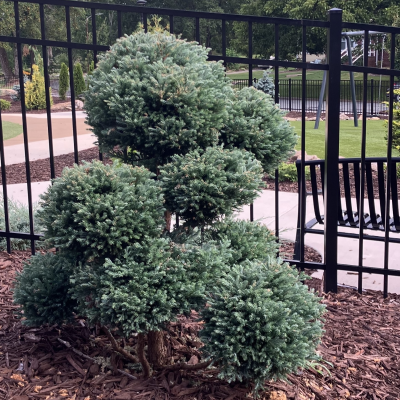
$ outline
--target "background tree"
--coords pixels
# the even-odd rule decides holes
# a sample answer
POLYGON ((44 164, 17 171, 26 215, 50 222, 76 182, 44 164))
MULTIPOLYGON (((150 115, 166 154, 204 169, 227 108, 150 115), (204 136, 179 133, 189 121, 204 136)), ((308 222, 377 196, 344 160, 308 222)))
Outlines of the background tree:
POLYGON ((80 63, 76 63, 74 66, 73 74, 74 86, 75 96, 78 97, 83 93, 85 92, 86 88, 86 86, 83 74, 82 68, 80 63))
POLYGON ((66 96, 66 93, 69 87, 69 74, 67 64, 63 63, 62 62, 59 77, 59 95, 61 99, 65 100, 66 96))

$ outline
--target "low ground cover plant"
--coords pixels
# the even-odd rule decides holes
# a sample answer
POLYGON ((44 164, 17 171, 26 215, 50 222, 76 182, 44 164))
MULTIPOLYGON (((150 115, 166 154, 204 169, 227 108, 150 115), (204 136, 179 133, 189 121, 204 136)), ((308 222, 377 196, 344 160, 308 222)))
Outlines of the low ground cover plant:
POLYGON ((261 388, 264 381, 293 372, 315 357, 315 350, 322 332, 321 317, 323 310, 316 296, 305 289, 296 270, 276 258, 277 244, 268 229, 260 224, 233 220, 232 214, 259 195, 264 173, 275 168, 290 155, 298 138, 266 94, 253 88, 235 92, 225 77, 222 63, 207 62, 208 49, 166 33, 157 31, 149 34, 139 32, 121 39, 102 57, 90 78, 85 100, 87 118, 102 150, 119 160, 109 167, 96 162, 66 169, 42 198, 39 216, 47 244, 58 248, 57 254, 51 258, 34 258, 17 279, 14 299, 27 313, 26 323, 63 322, 76 315, 100 326, 107 334, 115 350, 131 361, 139 360, 145 377, 160 368, 191 369, 205 368, 211 364, 218 365, 222 378, 243 380, 261 388), (201 312, 205 323, 203 361, 193 366, 184 362, 172 366, 166 365, 167 347, 163 331, 180 313, 201 312), (68 289, 61 301, 57 292, 56 302, 63 308, 50 316, 52 296, 46 285, 49 279, 64 280, 68 289), (136 350, 124 349, 113 336, 117 333, 125 338, 137 333, 136 350), (34 295, 30 296, 29 275, 38 281, 34 295), (222 317, 227 296, 230 315, 222 317), (179 225, 172 226, 172 215, 179 218, 179 225), (46 275, 44 263, 48 263, 52 278, 46 275))
POLYGON ((11 103, 9 101, 2 99, 0 99, 0 110, 5 111, 10 109, 11 107, 11 103))

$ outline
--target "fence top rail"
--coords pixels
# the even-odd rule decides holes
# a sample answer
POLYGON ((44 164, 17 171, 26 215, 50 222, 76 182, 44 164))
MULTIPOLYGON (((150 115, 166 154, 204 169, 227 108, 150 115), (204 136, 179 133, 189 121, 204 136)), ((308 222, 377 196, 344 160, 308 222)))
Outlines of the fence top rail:
MULTIPOLYGON (((387 158, 385 157, 367 157, 369 158, 365 158, 365 162, 368 163, 378 163, 383 162, 383 163, 387 162, 387 158)), ((339 160, 339 164, 361 163, 361 158, 340 158, 339 160)), ((317 160, 305 160, 304 163, 306 165, 318 165, 326 163, 324 159, 319 159, 317 160)), ((391 159, 392 163, 400 163, 400 157, 392 157, 391 159)), ((297 160, 295 164, 301 164, 301 160, 297 160)))
POLYGON ((400 34, 400 27, 390 26, 381 25, 377 25, 362 23, 343 22, 342 25, 342 29, 348 29, 360 31, 368 31, 372 34, 371 30, 372 31, 376 31, 373 33, 379 32, 380 34, 385 33, 387 33, 400 34))
POLYGON ((154 14, 179 16, 184 17, 214 19, 236 21, 270 24, 304 26, 327 28, 329 27, 329 22, 316 20, 299 20, 286 18, 259 16, 233 14, 215 13, 211 12, 193 11, 178 10, 172 9, 156 8, 128 5, 122 5, 102 3, 89 3, 80 1, 60 0, 10 0, 15 2, 50 5, 67 6, 77 8, 97 9, 130 12, 148 14, 154 14))

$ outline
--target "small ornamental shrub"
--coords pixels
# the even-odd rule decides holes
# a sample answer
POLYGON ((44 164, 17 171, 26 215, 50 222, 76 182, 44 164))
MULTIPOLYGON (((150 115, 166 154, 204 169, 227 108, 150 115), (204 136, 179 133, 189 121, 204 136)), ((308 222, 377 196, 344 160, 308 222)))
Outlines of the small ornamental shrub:
POLYGON ((263 167, 266 172, 270 172, 277 168, 280 163, 290 157, 297 142, 297 137, 291 124, 282 118, 282 112, 274 103, 271 97, 260 91, 251 87, 235 91, 236 101, 230 103, 229 108, 229 118, 223 130, 221 130, 220 143, 229 149, 237 148, 241 148, 253 153, 256 158, 261 162, 263 167))
MULTIPOLYGON (((393 110, 392 133, 392 148, 396 150, 400 153, 400 102, 398 102, 394 101, 393 106, 393 110)), ((397 89, 393 91, 394 95, 396 98, 400 98, 400 89, 397 89)), ((386 119, 384 123, 386 128, 388 127, 388 122, 386 119)), ((386 142, 388 139, 388 135, 386 132, 385 137, 386 142)), ((387 106, 390 103, 386 102, 387 106)))
MULTIPOLYGON (((29 210, 26 205, 12 199, 13 198, 8 198, 7 204, 8 208, 9 228, 11 232, 21 232, 30 233, 29 210)), ((18 239, 11 239, 11 250, 29 250, 31 245, 30 240, 18 239)), ((3 196, 0 194, 0 230, 6 230, 5 222, 4 205, 3 196)), ((43 228, 39 222, 36 215, 38 208, 37 204, 33 204, 34 228, 36 234, 42 233, 43 228)), ((0 238, 0 251, 7 251, 7 242, 5 237, 0 238)), ((37 241, 35 244, 37 249, 42 249, 46 247, 44 241, 37 241)))
MULTIPOLYGON (((10 96, 12 101, 16 102, 21 100, 21 92, 20 85, 14 85, 12 88, 13 91, 15 91, 15 94, 13 94, 10 96)), ((26 84, 29 80, 29 78, 25 75, 23 76, 24 84, 26 84)))
POLYGON ((67 64, 63 63, 62 62, 59 77, 59 95, 61 99, 65 100, 67 91, 69 87, 69 74, 67 64))
POLYGON ((24 265, 24 269, 21 273, 17 274, 14 291, 14 302, 22 306, 24 320, 22 323, 33 326, 39 326, 43 324, 49 324, 62 323, 71 320, 77 305, 76 301, 69 295, 70 285, 69 278, 74 265, 73 260, 59 254, 48 253, 44 255, 39 254, 31 257, 30 261, 24 265))
POLYGON ((212 146, 218 141, 218 131, 222 128, 227 117, 226 98, 234 93, 221 63, 207 61, 209 49, 192 42, 187 42, 165 32, 148 33, 138 32, 133 35, 118 39, 108 52, 101 56, 95 70, 89 80, 89 89, 85 96, 85 107, 88 116, 87 120, 98 140, 101 150, 124 159, 124 155, 114 148, 129 149, 128 162, 139 160, 152 160, 155 166, 162 165, 170 161, 170 157, 176 154, 185 154, 194 149, 212 146))
POLYGON ((220 147, 210 147, 203 152, 194 151, 183 156, 174 156, 172 162, 161 168, 161 185, 164 191, 166 209, 170 211, 176 213, 190 226, 202 226, 214 222, 223 214, 227 215, 239 210, 241 206, 251 203, 262 189, 263 185, 262 178, 262 169, 260 163, 252 157, 251 153, 241 150, 225 150, 220 147))
POLYGON ((75 97, 80 97, 86 90, 86 86, 83 74, 82 68, 80 63, 76 63, 74 67, 73 74, 75 97))
POLYGON ((273 78, 270 75, 270 70, 265 70, 262 77, 255 83, 252 85, 258 90, 260 90, 265 93, 269 95, 273 98, 275 95, 275 87, 273 78))
POLYGON ((285 378, 288 373, 296 372, 298 368, 305 367, 307 362, 316 358, 316 349, 323 332, 320 320, 325 308, 316 296, 301 281, 304 277, 288 264, 278 260, 271 259, 263 262, 255 261, 233 267, 228 274, 215 285, 207 299, 207 305, 200 314, 205 323, 200 335, 205 345, 204 350, 210 357, 218 363, 221 378, 231 381, 254 381, 256 392, 266 380, 285 378))
POLYGON ((10 109, 11 107, 11 103, 9 101, 2 99, 0 99, 0 110, 5 111, 10 109))
POLYGON ((229 265, 239 264, 249 260, 262 260, 268 257, 275 257, 279 248, 276 238, 266 226, 260 223, 241 220, 226 219, 223 221, 215 224, 206 231, 206 238, 218 242, 229 242, 229 250, 232 252, 229 261, 229 265))
MULTIPOLYGON (((279 166, 279 182, 297 182, 298 180, 298 175, 297 168, 295 163, 281 163, 279 166)), ((306 180, 310 180, 311 178, 310 170, 308 166, 306 166, 305 169, 305 176, 306 180)))
POLYGON ((49 244, 76 256, 80 260, 95 258, 115 257, 126 247, 137 241, 157 237, 162 233, 163 222, 162 193, 156 182, 152 179, 152 175, 147 169, 122 165, 104 165, 98 161, 69 168, 65 168, 61 177, 55 180, 52 185, 42 197, 41 208, 38 212, 38 217, 44 228, 45 237, 49 244))
MULTIPOLYGON (((44 77, 40 74, 38 65, 32 65, 32 80, 25 83, 25 98, 26 108, 29 110, 38 110, 46 108, 46 97, 45 84, 44 77)), ((49 88, 50 104, 52 104, 51 88, 49 88)))

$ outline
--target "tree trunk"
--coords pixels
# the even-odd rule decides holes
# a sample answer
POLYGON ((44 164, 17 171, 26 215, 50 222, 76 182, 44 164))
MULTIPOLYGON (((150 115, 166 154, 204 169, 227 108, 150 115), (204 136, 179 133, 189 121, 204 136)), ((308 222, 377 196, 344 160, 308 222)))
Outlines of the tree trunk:
POLYGON ((19 76, 19 70, 18 55, 17 46, 15 43, 14 48, 14 72, 15 76, 19 76))
POLYGON ((161 367, 165 365, 167 354, 167 349, 164 342, 164 331, 151 331, 147 333, 148 343, 148 361, 155 367, 161 367))
POLYGON ((6 80, 9 80, 13 78, 13 73, 9 63, 8 60, 6 51, 4 47, 0 46, 0 65, 3 72, 6 80))
POLYGON ((165 227, 166 231, 170 232, 171 230, 171 224, 172 214, 171 212, 167 210, 164 215, 165 215, 165 223, 166 223, 165 227))
POLYGON ((146 379, 147 378, 151 375, 151 371, 150 366, 146 358, 144 349, 145 345, 144 340, 144 334, 140 333, 138 335, 137 349, 136 349, 138 356, 139 359, 142 366, 143 373, 143 377, 146 379))

